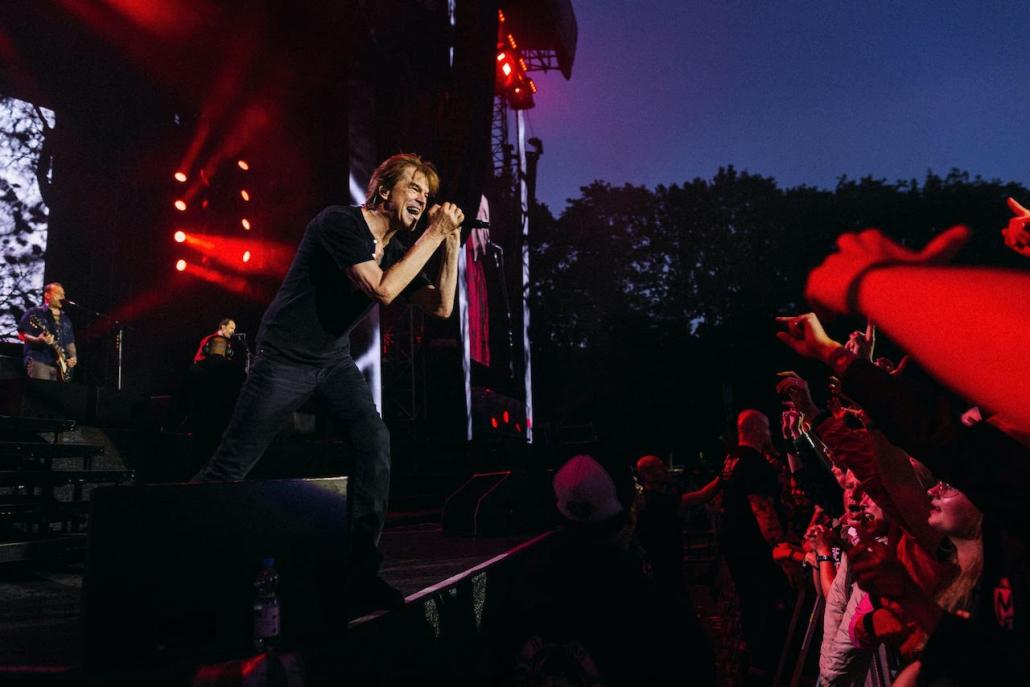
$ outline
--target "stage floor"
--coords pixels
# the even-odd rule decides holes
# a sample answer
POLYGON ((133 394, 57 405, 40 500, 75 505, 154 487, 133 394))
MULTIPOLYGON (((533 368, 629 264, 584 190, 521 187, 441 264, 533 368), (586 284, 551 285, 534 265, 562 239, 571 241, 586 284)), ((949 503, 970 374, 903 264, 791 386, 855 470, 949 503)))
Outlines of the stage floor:
MULTIPOLYGON (((80 603, 83 564, 72 564, 64 566, 12 564, 0 567, 0 681, 4 673, 63 672, 81 664, 81 614, 80 603)), ((444 534, 438 521, 388 526, 380 542, 384 558, 382 577, 407 597, 484 562, 532 538, 536 533, 517 536, 482 538, 444 534)))

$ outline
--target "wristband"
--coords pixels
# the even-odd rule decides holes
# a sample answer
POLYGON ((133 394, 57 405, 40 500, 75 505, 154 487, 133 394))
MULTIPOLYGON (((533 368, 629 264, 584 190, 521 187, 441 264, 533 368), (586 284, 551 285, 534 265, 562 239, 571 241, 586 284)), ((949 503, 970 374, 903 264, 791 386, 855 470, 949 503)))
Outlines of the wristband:
POLYGON ((903 262, 894 260, 883 260, 885 261, 875 262, 864 267, 852 278, 848 285, 846 293, 846 306, 848 310, 848 314, 860 314, 859 299, 859 292, 862 282, 869 273, 875 270, 897 266, 903 262))
POLYGON ((833 559, 832 555, 816 555, 817 564, 824 562, 834 563, 834 559, 833 559))

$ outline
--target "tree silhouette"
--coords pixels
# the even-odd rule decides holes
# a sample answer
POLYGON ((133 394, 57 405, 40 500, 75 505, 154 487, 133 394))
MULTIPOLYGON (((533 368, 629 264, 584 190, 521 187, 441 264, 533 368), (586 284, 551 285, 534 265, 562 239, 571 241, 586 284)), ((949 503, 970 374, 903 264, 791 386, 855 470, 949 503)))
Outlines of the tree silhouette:
MULTIPOLYGON (((592 420, 612 451, 625 451, 627 459, 645 450, 695 452, 697 445, 708 445, 723 431, 735 410, 752 404, 774 414, 778 406, 772 390, 775 371, 801 365, 773 337, 775 315, 804 311, 803 291, 807 273, 830 252, 839 233, 877 226, 906 245, 920 246, 941 230, 962 222, 974 231, 958 262, 1025 269, 1025 260, 1005 247, 998 233, 1009 217, 1004 198, 1030 199, 1030 193, 1018 184, 982 179, 954 169, 943 177, 930 172, 923 181, 841 177, 833 190, 802 186, 782 190, 773 179, 725 167, 712 177, 652 189, 594 181, 556 219, 544 205, 533 208, 531 285, 538 418, 564 422, 592 420)), ((862 323, 843 321, 834 324, 841 336, 862 323)))

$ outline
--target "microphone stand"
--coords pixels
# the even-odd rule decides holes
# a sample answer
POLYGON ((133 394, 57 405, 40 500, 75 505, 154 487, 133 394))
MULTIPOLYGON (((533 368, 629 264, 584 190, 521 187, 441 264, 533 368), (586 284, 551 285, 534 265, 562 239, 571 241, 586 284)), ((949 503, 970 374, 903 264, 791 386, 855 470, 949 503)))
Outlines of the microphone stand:
POLYGON ((109 314, 97 311, 73 301, 65 300, 64 304, 78 309, 91 315, 96 319, 104 319, 111 322, 112 329, 115 329, 115 346, 117 359, 116 378, 116 390, 121 391, 123 388, 123 354, 124 334, 125 330, 132 330, 133 328, 109 314))
POLYGON ((245 374, 249 374, 249 370, 251 365, 251 352, 246 337, 246 333, 242 332, 236 332, 232 337, 238 339, 244 350, 244 370, 245 374))

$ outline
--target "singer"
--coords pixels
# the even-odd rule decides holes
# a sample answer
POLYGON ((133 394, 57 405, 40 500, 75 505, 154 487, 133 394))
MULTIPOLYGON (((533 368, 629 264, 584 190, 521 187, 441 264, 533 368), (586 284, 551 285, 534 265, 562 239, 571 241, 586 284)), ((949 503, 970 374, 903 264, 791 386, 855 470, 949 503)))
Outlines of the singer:
POLYGON ((68 316, 63 313, 63 306, 66 302, 65 291, 61 283, 54 282, 44 285, 43 297, 44 305, 26 310, 19 322, 18 335, 24 346, 23 358, 27 375, 31 378, 55 381, 70 381, 71 371, 77 364, 76 348, 72 324, 68 316))
POLYGON ((281 287, 263 317, 257 336, 257 353, 230 422, 214 455, 195 477, 194 481, 242 480, 254 466, 290 414, 312 396, 320 397, 336 421, 347 430, 355 459, 349 485, 350 524, 352 552, 350 580, 351 615, 403 605, 403 596, 377 576, 382 558, 377 546, 385 520, 390 478, 390 438, 363 377, 351 356, 349 333, 376 303, 387 305, 402 295, 431 315, 446 319, 453 309, 463 211, 449 202, 426 209, 430 198, 439 188, 439 178, 433 165, 413 154, 398 154, 380 164, 369 182, 365 203, 359 207, 332 206, 323 210, 309 223, 281 287), (439 248, 444 253, 434 282, 421 270, 439 248), (409 247, 404 240, 428 211, 428 228, 409 247))

